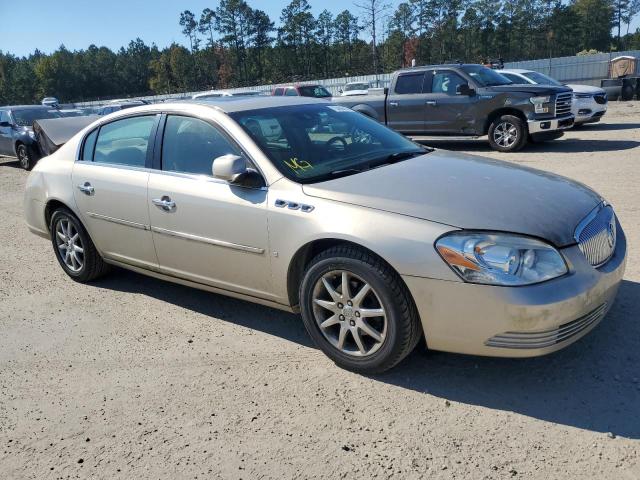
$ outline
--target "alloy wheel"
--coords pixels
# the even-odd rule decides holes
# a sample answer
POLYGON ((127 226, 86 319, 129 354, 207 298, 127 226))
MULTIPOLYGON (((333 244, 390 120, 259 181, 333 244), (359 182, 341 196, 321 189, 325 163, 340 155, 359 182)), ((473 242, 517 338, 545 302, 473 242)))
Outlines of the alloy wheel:
POLYGON ((78 230, 72 222, 67 218, 63 218, 56 224, 56 243, 60 257, 67 268, 74 273, 79 271, 83 268, 84 262, 84 248, 78 230))
POLYGON ((312 297, 314 318, 323 336, 336 348, 346 355, 361 357, 372 355, 383 345, 387 334, 387 318, 385 310, 378 296, 372 287, 360 277, 346 270, 334 270, 323 275, 315 284, 312 297))
POLYGON ((513 146, 518 139, 518 134, 517 127, 513 124, 509 122, 502 122, 496 126, 493 133, 493 138, 496 144, 502 147, 509 148, 513 146))

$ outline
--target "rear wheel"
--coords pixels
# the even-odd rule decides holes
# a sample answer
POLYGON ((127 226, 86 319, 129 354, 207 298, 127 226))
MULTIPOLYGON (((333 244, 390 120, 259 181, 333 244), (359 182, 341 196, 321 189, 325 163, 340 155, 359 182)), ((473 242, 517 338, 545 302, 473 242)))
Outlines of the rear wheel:
POLYGON ((73 279, 79 282, 88 282, 105 274, 109 267, 103 260, 79 220, 68 209, 58 209, 52 214, 50 226, 51 238, 55 255, 64 271, 73 279))
POLYGON ((26 145, 22 144, 18 144, 16 150, 17 157, 22 168, 26 170, 30 170, 34 167, 34 162, 33 158, 26 145))
POLYGON ((511 115, 503 115, 493 120, 489 128, 488 135, 490 146, 495 150, 503 152, 511 152, 519 150, 526 144, 527 138, 527 129, 524 121, 518 117, 511 115))
POLYGON ((308 332, 318 347, 337 364, 343 368, 363 373, 378 373, 393 367, 411 352, 421 337, 421 327, 415 307, 407 289, 398 275, 387 265, 379 259, 360 249, 348 246, 339 246, 327 250, 313 259, 304 276, 300 289, 300 298, 303 321, 308 332))

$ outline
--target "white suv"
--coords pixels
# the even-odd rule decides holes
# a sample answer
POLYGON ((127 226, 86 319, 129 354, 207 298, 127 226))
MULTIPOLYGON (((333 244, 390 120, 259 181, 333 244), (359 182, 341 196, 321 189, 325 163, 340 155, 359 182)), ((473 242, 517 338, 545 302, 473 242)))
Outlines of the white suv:
MULTIPOLYGON (((585 85, 573 84, 567 85, 573 90, 572 111, 575 117, 575 124, 581 124, 597 122, 600 120, 607 110, 607 97, 606 93, 602 88, 585 85)), ((550 77, 535 71, 520 69, 505 69, 498 72, 516 84, 537 84, 562 85, 562 83, 550 77)))

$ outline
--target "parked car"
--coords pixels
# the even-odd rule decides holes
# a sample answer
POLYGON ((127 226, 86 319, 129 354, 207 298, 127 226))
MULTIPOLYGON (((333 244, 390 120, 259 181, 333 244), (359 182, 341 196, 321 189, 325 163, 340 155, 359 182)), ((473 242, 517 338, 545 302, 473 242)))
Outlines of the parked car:
POLYGON ((341 96, 365 95, 369 93, 370 84, 367 82, 348 82, 345 86, 341 92, 341 96))
POLYGON ((565 86, 573 89, 572 112, 575 118, 575 124, 581 124, 597 122, 600 120, 607 110, 607 95, 604 89, 597 87, 575 84, 569 84, 565 85, 558 81, 548 76, 538 72, 521 69, 506 69, 499 72, 514 83, 561 86, 565 86))
POLYGON ((255 96, 262 95, 262 92, 249 90, 241 91, 217 90, 216 90, 194 94, 191 98, 195 100, 201 100, 209 98, 229 97, 234 96, 255 96))
POLYGON ((274 88, 272 92, 272 96, 299 96, 317 98, 329 98, 333 96, 326 88, 321 85, 315 85, 301 85, 279 86, 274 88))
POLYGON ((125 110, 90 124, 34 169, 26 182, 24 209, 29 230, 52 241, 53 252, 65 273, 78 282, 88 282, 106 273, 109 265, 118 265, 151 276, 295 312, 300 310, 307 330, 319 347, 340 366, 360 372, 378 372, 395 366, 425 337, 428 348, 470 354, 516 357, 536 356, 559 350, 591 331, 611 308, 625 269, 627 240, 611 206, 586 186, 546 172, 488 159, 428 149, 350 109, 321 100, 256 97, 219 102, 161 104, 125 110), (268 138, 249 126, 253 122, 280 125, 280 136, 268 138))
POLYGON ((55 97, 44 97, 40 105, 51 108, 56 108, 59 106, 59 102, 57 98, 55 97))
POLYGON ((135 101, 130 102, 110 103, 101 107, 99 107, 96 113, 101 116, 107 115, 114 112, 143 105, 142 103, 135 101))
POLYGON ((529 140, 541 141, 559 138, 565 130, 573 125, 574 117, 571 111, 572 92, 568 87, 540 85, 516 85, 499 73, 482 65, 466 64, 447 64, 399 70, 393 74, 387 96, 373 95, 353 97, 334 97, 332 101, 367 115, 416 140, 425 140, 432 136, 450 136, 477 137, 487 135, 491 148, 505 152, 520 150, 529 140))
POLYGON ((31 169, 40 157, 40 153, 37 144, 36 136, 33 130, 33 124, 35 120, 61 117, 60 111, 47 107, 26 105, 24 106, 14 106, 0 107, 0 156, 16 157, 23 168, 27 170, 31 169))

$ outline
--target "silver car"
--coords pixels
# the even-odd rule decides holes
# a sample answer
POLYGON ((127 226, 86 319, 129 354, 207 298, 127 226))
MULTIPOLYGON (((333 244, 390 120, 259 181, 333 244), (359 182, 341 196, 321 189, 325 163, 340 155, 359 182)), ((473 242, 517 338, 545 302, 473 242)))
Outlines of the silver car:
POLYGON ((625 268, 627 242, 611 206, 590 188, 560 176, 499 161, 430 150, 345 107, 307 98, 250 97, 217 102, 162 104, 132 108, 106 116, 81 131, 51 156, 38 163, 27 180, 24 209, 29 230, 51 240, 55 256, 66 273, 77 282, 93 281, 114 265, 162 279, 302 314, 303 322, 316 344, 339 365, 360 372, 379 372, 395 366, 422 340, 431 349, 479 355, 518 357, 542 355, 563 348, 596 327, 612 305, 625 268))

